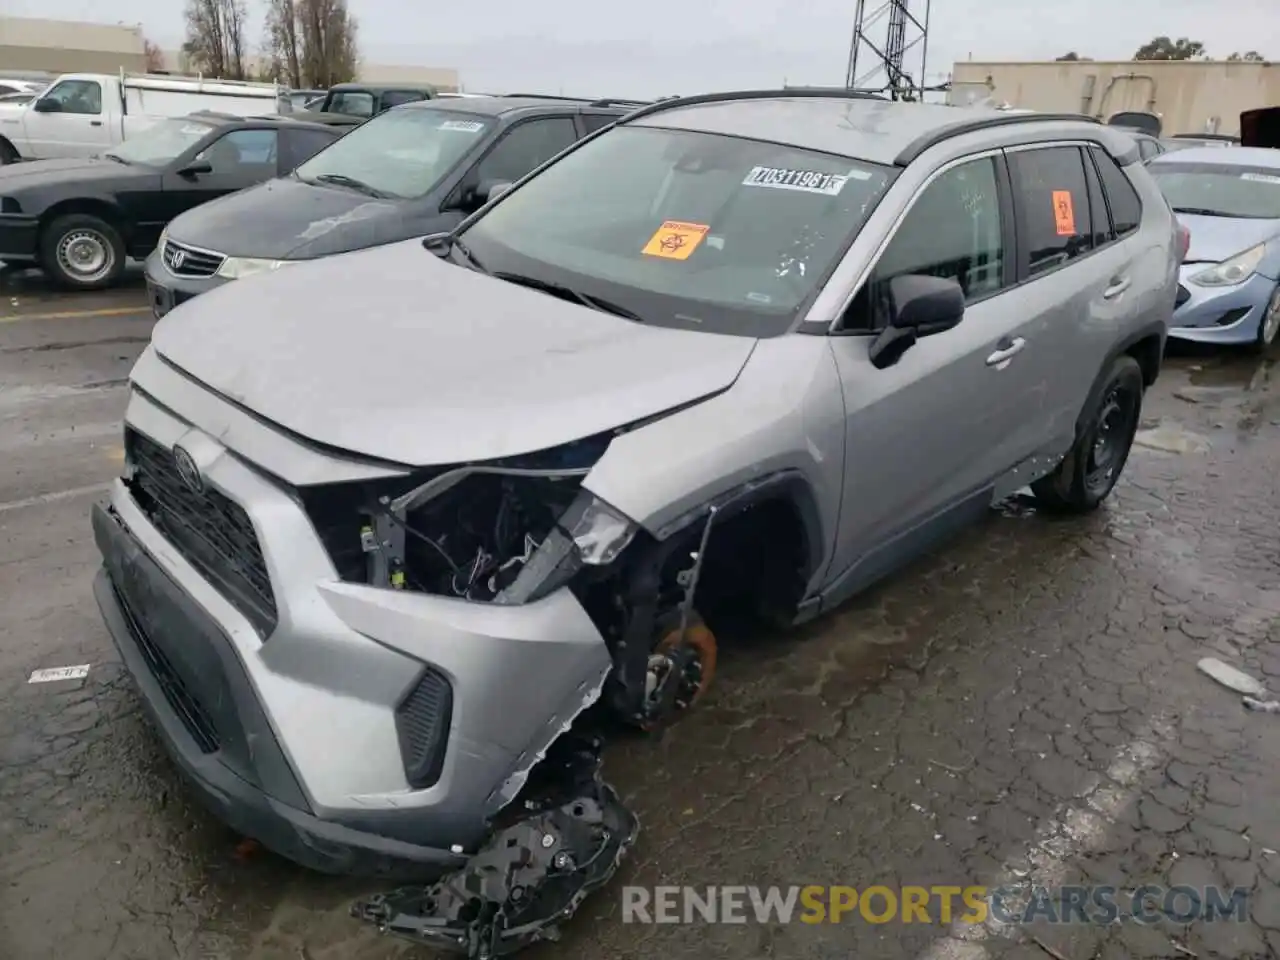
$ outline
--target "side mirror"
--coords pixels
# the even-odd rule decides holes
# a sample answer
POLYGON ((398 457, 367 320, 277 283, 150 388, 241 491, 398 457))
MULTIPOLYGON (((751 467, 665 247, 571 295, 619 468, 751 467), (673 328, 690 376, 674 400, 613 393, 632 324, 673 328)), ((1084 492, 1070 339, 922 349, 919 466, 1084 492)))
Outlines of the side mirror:
POLYGON ((212 163, 206 159, 195 160, 181 168, 176 172, 181 176, 192 179, 203 174, 211 174, 213 171, 212 163))
POLYGON ((889 282, 890 317, 888 325, 872 343, 869 352, 870 361, 879 369, 892 365, 920 338, 944 332, 955 327, 963 318, 965 307, 963 290, 955 279, 909 274, 892 278, 889 282))
POLYGON ((56 113, 62 111, 62 105, 61 101, 50 98, 40 98, 35 101, 32 107, 34 112, 45 113, 56 113))

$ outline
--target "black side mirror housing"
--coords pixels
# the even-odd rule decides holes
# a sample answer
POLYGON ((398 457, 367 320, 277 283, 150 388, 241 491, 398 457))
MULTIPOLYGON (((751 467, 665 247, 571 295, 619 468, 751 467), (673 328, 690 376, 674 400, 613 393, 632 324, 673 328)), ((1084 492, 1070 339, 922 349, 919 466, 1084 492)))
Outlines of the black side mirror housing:
POLYGON ((963 290, 955 279, 909 274, 892 278, 889 282, 890 317, 888 325, 871 344, 869 356, 874 366, 882 369, 895 363, 919 338, 938 334, 954 328, 964 318, 965 302, 963 290))
POLYGON ((206 159, 194 160, 177 171, 180 176, 193 179, 199 175, 213 173, 213 168, 212 163, 206 159))
POLYGON ((62 111, 62 102, 51 98, 41 98, 36 100, 32 106, 33 112, 46 113, 56 113, 62 111))

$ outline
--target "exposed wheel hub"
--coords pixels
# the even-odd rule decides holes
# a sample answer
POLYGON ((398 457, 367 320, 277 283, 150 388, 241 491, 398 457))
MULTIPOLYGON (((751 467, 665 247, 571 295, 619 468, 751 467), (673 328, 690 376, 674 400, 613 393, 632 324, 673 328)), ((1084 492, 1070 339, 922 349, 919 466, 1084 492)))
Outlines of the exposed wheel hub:
POLYGON ((680 717, 702 697, 714 677, 718 650, 715 638, 708 627, 699 620, 692 619, 683 631, 677 626, 659 641, 649 659, 646 680, 646 712, 649 718, 648 726, 652 728, 672 722, 680 717))

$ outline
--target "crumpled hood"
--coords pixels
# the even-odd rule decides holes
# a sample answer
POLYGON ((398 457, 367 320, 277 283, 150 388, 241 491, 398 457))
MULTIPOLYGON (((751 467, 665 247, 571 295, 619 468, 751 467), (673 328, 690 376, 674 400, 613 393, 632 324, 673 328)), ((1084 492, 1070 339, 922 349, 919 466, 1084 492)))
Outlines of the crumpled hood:
POLYGON ((644 326, 441 261, 415 240, 373 250, 361 251, 223 285, 175 308, 154 327, 152 345, 161 356, 214 390, 288 430, 319 443, 376 458, 420 466, 493 459, 542 450, 599 433, 712 395, 733 384, 757 342, 749 338, 644 326))
POLYGON ((1189 263, 1204 262, 1219 262, 1280 234, 1280 220, 1268 219, 1245 219, 1177 214, 1178 220, 1189 229, 1191 240, 1189 251, 1183 262, 1189 263))
POLYGON ((263 183, 200 205, 176 218, 169 226, 169 236, 176 241, 236 257, 279 259, 309 259, 403 240, 415 235, 415 227, 403 202, 379 200, 343 187, 312 185, 287 176, 263 183))

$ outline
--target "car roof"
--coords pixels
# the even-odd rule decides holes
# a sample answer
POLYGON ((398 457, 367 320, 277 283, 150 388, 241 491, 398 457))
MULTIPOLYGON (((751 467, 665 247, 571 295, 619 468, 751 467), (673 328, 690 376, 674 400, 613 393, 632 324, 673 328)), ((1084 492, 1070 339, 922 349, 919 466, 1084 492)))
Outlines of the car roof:
POLYGON ((1151 163, 1172 164, 1205 163, 1223 166, 1267 167, 1280 170, 1280 150, 1261 147, 1235 147, 1228 149, 1210 146, 1196 146, 1169 152, 1154 159, 1151 163))
POLYGON ((424 83, 375 83, 346 82, 332 85, 327 91, 322 90, 318 93, 335 92, 367 92, 379 94, 391 91, 406 91, 435 93, 437 88, 433 85, 424 83))
POLYGON ((991 108, 894 101, 853 91, 814 90, 749 91, 669 99, 641 109, 624 121, 627 125, 682 129, 778 143, 883 164, 904 166, 937 141, 988 127, 1024 126, 1043 131, 1045 123, 1063 124, 1065 136, 1085 130, 1098 139, 1103 125, 1086 116, 1039 113, 1016 114, 991 108))
POLYGON ((246 125, 255 127, 268 126, 298 126, 330 132, 332 128, 328 125, 295 118, 296 115, 266 115, 244 116, 228 114, 212 111, 197 111, 186 115, 186 118, 197 120, 215 127, 224 126, 246 125))
POLYGON ((498 116, 516 111, 524 111, 590 107, 594 109, 610 110, 621 114, 642 105, 637 101, 581 100, 570 98, 503 95, 471 98, 443 98, 400 105, 394 109, 433 109, 490 116, 498 116))

